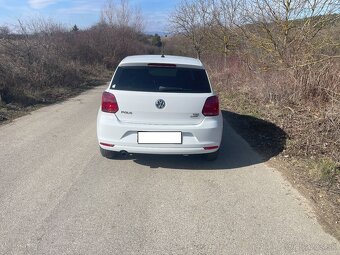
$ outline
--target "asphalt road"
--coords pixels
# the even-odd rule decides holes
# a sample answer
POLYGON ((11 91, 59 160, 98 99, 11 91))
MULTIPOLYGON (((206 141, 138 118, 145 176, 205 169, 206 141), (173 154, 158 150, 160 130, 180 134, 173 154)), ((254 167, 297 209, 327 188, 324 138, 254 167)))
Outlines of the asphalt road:
POLYGON ((266 166, 258 155, 226 124, 222 152, 218 161, 212 163, 203 161, 198 157, 134 155, 124 159, 110 160, 102 158, 99 154, 95 131, 96 116, 103 86, 65 102, 43 108, 0 127, 0 254, 230 254, 340 254, 340 245, 335 239, 326 233, 317 221, 309 204, 277 171, 266 166))

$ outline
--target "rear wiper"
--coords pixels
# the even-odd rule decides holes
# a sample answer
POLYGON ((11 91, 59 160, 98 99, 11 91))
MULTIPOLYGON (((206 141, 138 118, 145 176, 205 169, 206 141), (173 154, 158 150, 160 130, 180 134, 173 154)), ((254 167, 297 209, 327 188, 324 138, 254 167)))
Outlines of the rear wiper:
POLYGON ((187 89, 176 87, 168 87, 160 86, 159 89, 159 91, 191 91, 191 89, 187 89))

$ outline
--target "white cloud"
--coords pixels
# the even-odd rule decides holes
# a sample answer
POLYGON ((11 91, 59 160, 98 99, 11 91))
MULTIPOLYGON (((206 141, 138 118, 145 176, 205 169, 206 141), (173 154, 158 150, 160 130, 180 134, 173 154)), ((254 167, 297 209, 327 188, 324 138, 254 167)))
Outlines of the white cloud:
POLYGON ((57 10, 57 12, 65 14, 84 14, 100 12, 100 8, 98 6, 90 5, 79 5, 81 6, 77 6, 69 8, 62 8, 57 10))
POLYGON ((28 0, 28 3, 30 7, 36 9, 40 9, 52 4, 56 3, 60 0, 28 0))

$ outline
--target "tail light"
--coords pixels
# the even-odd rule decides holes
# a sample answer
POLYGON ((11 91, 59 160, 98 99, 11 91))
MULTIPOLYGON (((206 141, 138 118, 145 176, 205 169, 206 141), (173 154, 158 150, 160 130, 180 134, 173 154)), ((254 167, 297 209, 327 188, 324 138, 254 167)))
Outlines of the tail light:
POLYGON ((203 108, 202 113, 205 116, 218 116, 219 114, 219 101, 217 96, 212 96, 208 98, 207 98, 203 108))
POLYGON ((208 147, 204 147, 204 150, 212 150, 217 149, 220 147, 218 146, 210 146, 208 147))
POLYGON ((103 112, 114 113, 116 113, 119 109, 118 104, 114 95, 108 92, 104 92, 102 96, 102 106, 101 108, 103 112))
POLYGON ((114 147, 114 145, 112 144, 104 143, 100 142, 100 146, 101 145, 109 147, 114 147))

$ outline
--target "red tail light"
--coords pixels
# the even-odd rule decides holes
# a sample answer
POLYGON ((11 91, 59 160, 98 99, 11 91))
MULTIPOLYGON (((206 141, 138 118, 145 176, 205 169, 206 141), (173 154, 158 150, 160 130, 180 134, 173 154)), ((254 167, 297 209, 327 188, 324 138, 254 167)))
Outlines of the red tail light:
POLYGON ((104 143, 100 142, 101 145, 109 147, 114 147, 114 145, 112 144, 104 143))
POLYGON ((219 146, 210 146, 208 147, 204 147, 204 150, 213 150, 219 148, 219 146))
POLYGON ((101 108, 103 112, 114 113, 116 113, 119 109, 118 104, 114 95, 108 92, 104 92, 102 96, 102 106, 101 108))
POLYGON ((219 114, 219 101, 217 96, 212 96, 208 98, 207 98, 203 108, 202 113, 205 116, 218 116, 219 114))

